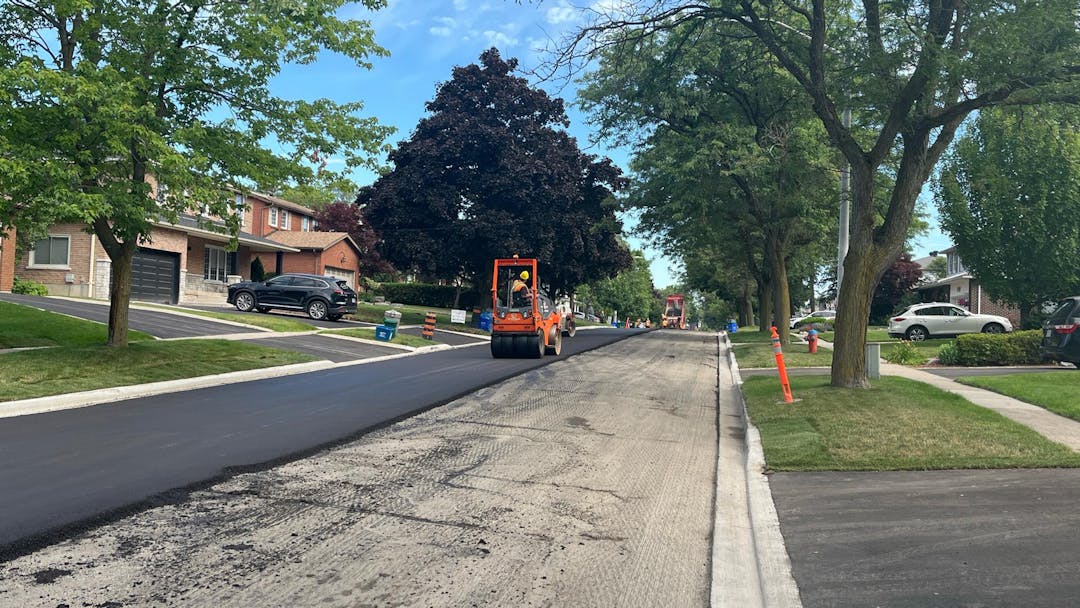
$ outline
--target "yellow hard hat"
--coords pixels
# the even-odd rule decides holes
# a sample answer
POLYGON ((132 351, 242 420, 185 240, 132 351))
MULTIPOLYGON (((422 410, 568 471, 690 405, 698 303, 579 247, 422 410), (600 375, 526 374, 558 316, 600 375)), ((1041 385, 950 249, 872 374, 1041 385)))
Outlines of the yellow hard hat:
POLYGON ((529 278, 529 272, 526 270, 521 272, 519 276, 523 280, 528 280, 529 278))

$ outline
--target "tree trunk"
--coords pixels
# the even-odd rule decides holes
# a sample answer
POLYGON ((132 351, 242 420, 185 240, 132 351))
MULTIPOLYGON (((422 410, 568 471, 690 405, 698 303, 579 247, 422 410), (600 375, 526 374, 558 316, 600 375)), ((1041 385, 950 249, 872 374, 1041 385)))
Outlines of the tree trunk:
POLYGON ((770 282, 760 283, 758 289, 759 305, 759 330, 765 332, 769 332, 772 322, 771 316, 773 311, 773 297, 774 289, 770 282))
POLYGON ((128 343, 128 327, 133 257, 136 247, 121 246, 118 256, 111 256, 110 303, 107 346, 114 347, 126 347, 128 343))
POLYGON ((751 282, 748 280, 744 280, 738 307, 738 323, 740 327, 749 327, 755 324, 753 308, 753 295, 751 289, 751 282))
POLYGON ((772 292, 773 296, 771 310, 773 322, 777 328, 781 343, 787 345, 790 341, 790 333, 787 329, 790 322, 790 294, 784 254, 780 245, 780 240, 778 236, 771 233, 768 237, 767 255, 773 287, 772 292))

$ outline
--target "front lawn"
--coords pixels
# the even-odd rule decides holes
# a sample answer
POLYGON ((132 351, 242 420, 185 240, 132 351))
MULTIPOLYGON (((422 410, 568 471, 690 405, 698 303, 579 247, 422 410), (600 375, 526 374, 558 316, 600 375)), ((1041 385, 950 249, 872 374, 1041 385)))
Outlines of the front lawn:
MULTIPOLYGON (((277 332, 301 332, 317 330, 315 326, 296 319, 254 312, 245 313, 219 312, 173 306, 146 304, 141 303, 140 306, 181 312, 193 315, 255 326, 277 332)), ((244 328, 237 328, 237 333, 243 332, 244 328)))
POLYGON ((790 404, 782 403, 782 391, 775 377, 751 377, 742 385, 752 422, 759 428, 768 467, 776 471, 864 470, 916 470, 974 468, 1080 467, 1080 455, 997 413, 975 405, 954 394, 902 378, 884 377, 874 381, 871 390, 830 388, 828 376, 799 376, 791 378, 793 396, 801 401, 790 404))
MULTIPOLYGON (((103 324, 7 302, 0 302, 0 349, 28 347, 104 345, 108 337, 108 327, 103 324)), ((153 340, 153 337, 143 332, 129 331, 127 339, 131 342, 153 340)))
POLYGON ((123 348, 114 348, 101 345, 38 349, 0 354, 0 401, 5 401, 62 394, 103 388, 132 385, 313 361, 317 358, 301 353, 270 348, 244 342, 221 340, 177 340, 173 341, 146 341, 133 343, 123 348))
POLYGON ((995 376, 970 376, 957 378, 958 382, 994 391, 1028 403, 1035 404, 1060 415, 1080 421, 1080 371, 1063 371, 1059 372, 1012 374, 995 376))
MULTIPOLYGON (((416 336, 397 331, 388 343, 399 345, 419 348, 433 345, 439 343, 432 340, 427 340, 420 336, 416 336)), ((327 330, 319 333, 334 334, 376 341, 375 328, 351 328, 342 330, 327 330)))
MULTIPOLYGON (((832 350, 819 346, 816 354, 810 354, 808 344, 794 339, 792 343, 782 347, 783 356, 786 367, 806 367, 831 366, 832 360, 832 350)), ((739 366, 743 368, 777 368, 775 354, 770 344, 741 343, 743 344, 733 344, 732 348, 739 366)))

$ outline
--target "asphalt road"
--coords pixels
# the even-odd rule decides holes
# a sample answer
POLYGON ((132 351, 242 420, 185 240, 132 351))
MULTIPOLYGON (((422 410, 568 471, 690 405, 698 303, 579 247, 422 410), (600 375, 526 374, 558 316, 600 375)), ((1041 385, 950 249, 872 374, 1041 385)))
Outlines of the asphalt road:
POLYGON ((57 539, 50 531, 96 518, 117 516, 126 508, 169 490, 205 483, 236 467, 262 466, 344 440, 526 371, 640 333, 644 330, 601 329, 581 333, 564 343, 562 356, 531 360, 492 359, 486 344, 292 376, 138 399, 78 409, 5 419, 0 426, 0 482, 0 556, 57 539))

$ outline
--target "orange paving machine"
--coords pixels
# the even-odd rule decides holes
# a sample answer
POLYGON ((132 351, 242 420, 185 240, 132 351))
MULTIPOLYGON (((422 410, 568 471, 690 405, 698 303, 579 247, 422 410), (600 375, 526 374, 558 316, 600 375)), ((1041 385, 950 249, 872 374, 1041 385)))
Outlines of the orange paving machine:
POLYGON ((515 255, 511 258, 494 259, 492 291, 492 320, 491 353, 494 358, 539 358, 545 355, 557 355, 561 353, 563 336, 572 337, 577 333, 573 315, 559 310, 545 292, 539 289, 537 270, 537 260, 533 258, 519 258, 515 255))

